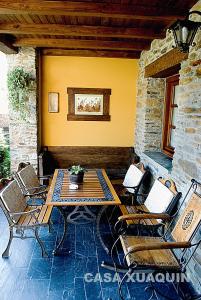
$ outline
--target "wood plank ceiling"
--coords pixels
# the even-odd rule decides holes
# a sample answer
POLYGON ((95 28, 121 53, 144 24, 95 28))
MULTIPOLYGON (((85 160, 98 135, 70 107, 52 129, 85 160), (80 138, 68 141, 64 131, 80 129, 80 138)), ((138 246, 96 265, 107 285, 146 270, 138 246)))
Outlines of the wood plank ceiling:
POLYGON ((95 1, 85 0, 81 1, 33 0, 28 1, 22 0, 10 1, 0 0, 0 50, 9 53, 14 53, 18 47, 25 46, 30 46, 41 48, 42 53, 48 55, 64 55, 87 56, 139 58, 141 50, 148 50, 153 39, 165 37, 166 30, 176 19, 185 17, 189 10, 198 0, 168 0, 164 1, 158 0, 103 0, 95 1))

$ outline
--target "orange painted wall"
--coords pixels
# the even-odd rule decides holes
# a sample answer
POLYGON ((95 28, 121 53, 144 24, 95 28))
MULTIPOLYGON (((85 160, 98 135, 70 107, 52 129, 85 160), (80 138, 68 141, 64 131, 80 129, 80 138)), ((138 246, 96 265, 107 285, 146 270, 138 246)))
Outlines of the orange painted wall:
POLYGON ((138 66, 138 61, 129 59, 92 58, 76 57, 64 57, 46 56, 42 58, 42 101, 41 106, 42 116, 42 145, 51 146, 134 146, 134 140, 135 108, 136 106, 136 87, 138 66), (67 121, 68 105, 67 87, 111 88, 112 92, 110 99, 110 109, 111 121, 67 121), (48 113, 48 92, 59 92, 59 113, 48 113))

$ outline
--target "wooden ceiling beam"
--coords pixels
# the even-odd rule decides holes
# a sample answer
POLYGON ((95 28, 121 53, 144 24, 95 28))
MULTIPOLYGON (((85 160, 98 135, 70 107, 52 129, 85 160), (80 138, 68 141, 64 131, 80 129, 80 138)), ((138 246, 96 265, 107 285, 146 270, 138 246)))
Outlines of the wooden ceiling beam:
POLYGON ((187 59, 188 55, 189 54, 181 52, 178 48, 174 48, 160 57, 150 64, 145 67, 145 78, 151 77, 156 78, 161 78, 166 77, 167 72, 172 68, 180 64, 183 60, 187 59), (163 75, 164 73, 165 75, 165 76, 163 75))
POLYGON ((166 7, 161 5, 160 7, 134 5, 109 3, 89 2, 58 1, 51 1, 29 0, 30 1, 18 0, 15 1, 11 0, 0 0, 0 14, 29 14, 48 15, 79 16, 102 17, 132 19, 155 20, 159 20, 163 21, 168 20, 174 20, 180 18, 184 18, 187 12, 187 10, 183 8, 166 7))
POLYGON ((149 49, 150 43, 151 42, 143 41, 134 41, 130 42, 126 41, 114 41, 94 40, 90 40, 68 39, 58 39, 38 38, 19 38, 14 42, 14 46, 20 46, 41 47, 45 48, 50 47, 54 48, 87 49, 101 49, 122 50, 145 50, 149 49))
POLYGON ((16 54, 18 53, 18 49, 12 45, 13 41, 10 38, 10 37, 3 34, 0 34, 0 51, 6 54, 16 54))
POLYGON ((134 51, 123 51, 95 50, 78 50, 64 49, 46 48, 41 50, 41 54, 43 55, 50 56, 70 56, 89 57, 100 57, 115 58, 119 58, 136 59, 140 57, 140 52, 134 51))
POLYGON ((51 32, 51 35, 72 36, 92 36, 105 37, 128 38, 155 39, 165 37, 165 31, 158 33, 151 29, 143 28, 130 28, 116 27, 94 26, 84 26, 72 25, 50 24, 32 24, 10 23, 0 24, 0 33, 15 34, 15 35, 20 34, 49 35, 51 32))

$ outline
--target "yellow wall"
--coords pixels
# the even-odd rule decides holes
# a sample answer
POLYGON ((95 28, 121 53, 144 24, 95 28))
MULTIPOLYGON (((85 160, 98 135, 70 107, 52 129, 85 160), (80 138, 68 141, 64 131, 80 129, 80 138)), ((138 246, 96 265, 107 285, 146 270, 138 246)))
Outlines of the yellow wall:
POLYGON ((135 117, 136 95, 137 67, 138 61, 129 59, 92 58, 78 57, 62 57, 47 56, 42 58, 42 145, 51 146, 134 146, 134 131, 135 117), (113 91, 110 98, 110 109, 111 121, 67 121, 68 106, 67 87, 109 88, 113 91), (59 113, 48 113, 48 92, 58 92, 60 97, 59 102, 59 113))

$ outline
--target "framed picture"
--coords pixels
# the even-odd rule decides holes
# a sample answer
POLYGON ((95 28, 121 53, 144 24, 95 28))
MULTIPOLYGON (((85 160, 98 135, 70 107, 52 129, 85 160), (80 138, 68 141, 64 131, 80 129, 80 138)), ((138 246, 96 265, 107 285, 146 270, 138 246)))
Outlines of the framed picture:
POLYGON ((93 88, 72 88, 67 88, 68 98, 68 111, 67 120, 74 121, 78 120, 79 121, 110 121, 109 108, 109 102, 111 93, 111 89, 93 88))
POLYGON ((53 113, 58 113, 59 111, 59 93, 53 92, 49 92, 48 95, 48 112, 53 113))

